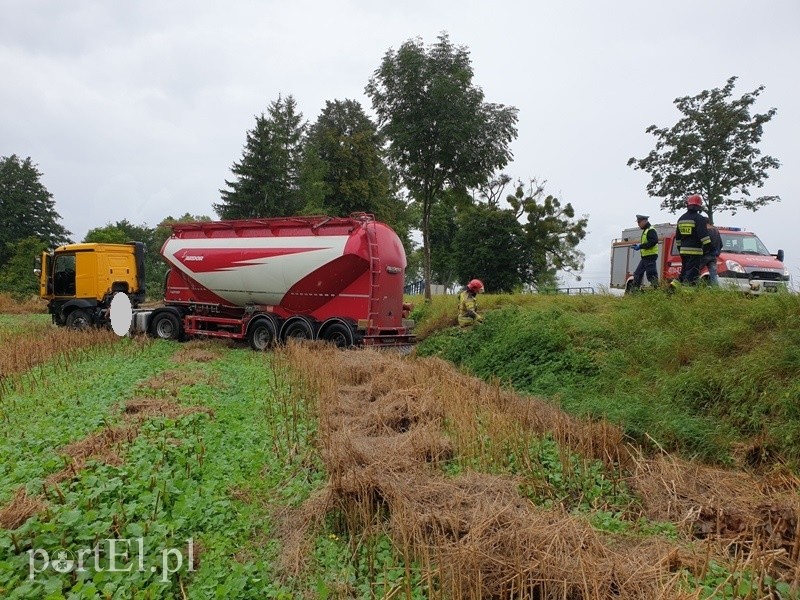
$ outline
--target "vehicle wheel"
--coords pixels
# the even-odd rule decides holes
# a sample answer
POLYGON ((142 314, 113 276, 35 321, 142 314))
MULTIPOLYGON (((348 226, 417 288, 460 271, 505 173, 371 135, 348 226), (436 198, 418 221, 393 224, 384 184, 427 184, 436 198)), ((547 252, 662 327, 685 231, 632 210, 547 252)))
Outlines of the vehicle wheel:
POLYGON ((78 330, 83 330, 87 329, 91 326, 92 322, 91 318, 88 312, 82 309, 77 309, 69 313, 69 314, 66 318, 65 323, 68 328, 78 330))
POLYGON ((151 326, 151 330, 153 337, 166 340, 179 340, 181 332, 181 326, 180 319, 174 314, 170 312, 161 312, 154 317, 151 326))
POLYGON ((342 323, 334 323, 327 327, 321 339, 323 339, 334 344, 340 348, 347 348, 354 345, 354 336, 351 328, 342 323))
POLYGON ((276 332, 274 322, 269 319, 263 318, 251 325, 248 331, 248 341, 252 349, 258 351, 263 351, 267 350, 274 344, 276 337, 276 332))
POLYGON ((313 331, 311 323, 304 319, 298 319, 296 320, 287 322, 284 326, 281 332, 281 338, 284 342, 291 338, 298 340, 313 340, 313 331))

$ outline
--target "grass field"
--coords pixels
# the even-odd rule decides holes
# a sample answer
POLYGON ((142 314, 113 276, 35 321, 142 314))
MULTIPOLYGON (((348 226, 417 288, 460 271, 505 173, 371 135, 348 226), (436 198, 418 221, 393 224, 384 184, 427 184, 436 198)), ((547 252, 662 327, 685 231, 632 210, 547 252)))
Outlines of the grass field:
POLYGON ((525 295, 485 297, 487 324, 468 331, 440 327, 453 319, 453 298, 443 298, 419 311, 424 321, 418 354, 440 356, 483 378, 494 378, 518 391, 552 399, 569 412, 588 418, 604 417, 621 426, 634 441, 725 464, 788 461, 795 465, 800 457, 800 295, 782 294, 769 297, 749 298, 713 289, 668 296, 658 293, 623 298, 603 295, 574 297, 525 295))
MULTIPOLYGON (((19 598, 775 598, 797 598, 800 506, 790 422, 773 438, 732 409, 716 410, 709 401, 677 403, 667 392, 686 373, 713 371, 693 352, 702 347, 708 320, 691 324, 692 336, 684 359, 669 326, 673 319, 717 299, 686 295, 667 305, 663 299, 487 297, 488 322, 472 331, 442 330, 452 317, 452 297, 416 310, 424 337, 417 357, 299 345, 269 354, 216 342, 171 343, 55 329, 43 315, 0 315, 0 597, 19 598), (447 361, 421 354, 445 356, 481 378, 461 373, 447 361), (664 354, 641 356, 649 341, 656 341, 664 354)), ((718 371, 723 362, 718 352, 736 341, 732 367, 718 375, 758 391, 794 393, 797 305, 791 297, 739 302, 711 320, 717 327, 706 352, 718 371)), ((752 414, 776 423, 792 403, 790 395, 761 403, 752 414)), ((731 404, 739 408, 751 400, 744 395, 731 404)))

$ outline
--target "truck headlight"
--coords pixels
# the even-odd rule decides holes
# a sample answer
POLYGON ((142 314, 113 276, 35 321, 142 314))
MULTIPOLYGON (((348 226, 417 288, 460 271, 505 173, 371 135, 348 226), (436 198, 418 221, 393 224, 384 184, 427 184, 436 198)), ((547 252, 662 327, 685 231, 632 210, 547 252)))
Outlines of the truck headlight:
POLYGON ((726 260, 726 264, 727 270, 732 271, 738 273, 745 274, 746 272, 745 270, 739 262, 732 260, 726 260))
POLYGON ((783 272, 784 279, 789 277, 789 271, 788 267, 784 267, 783 272))

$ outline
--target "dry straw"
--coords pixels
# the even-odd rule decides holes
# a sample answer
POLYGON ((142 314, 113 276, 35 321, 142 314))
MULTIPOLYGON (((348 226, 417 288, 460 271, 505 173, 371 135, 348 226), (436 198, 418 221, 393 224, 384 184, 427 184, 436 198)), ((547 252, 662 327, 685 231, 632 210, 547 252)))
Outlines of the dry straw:
POLYGON ((408 565, 417 564, 429 598, 602 599, 697 598, 699 591, 687 591, 686 572, 702 578, 711 560, 751 569, 763 582, 765 573, 793 580, 797 573, 797 481, 786 477, 779 482, 663 457, 648 458, 626 443, 620 430, 608 423, 577 420, 546 401, 521 397, 496 385, 463 375, 439 359, 416 360, 367 350, 346 352, 314 345, 291 345, 284 351, 300 389, 318 399, 319 449, 329 475, 329 484, 292 515, 284 533, 283 566, 295 574, 304 568, 312 536, 330 516, 355 540, 386 532, 408 565), (671 542, 659 537, 614 536, 595 531, 585 518, 560 507, 538 507, 519 492, 526 478, 467 470, 456 476, 446 476, 440 467, 443 461, 456 461, 489 472, 509 449, 523 457, 533 436, 551 436, 561 448, 563 470, 568 477, 574 456, 603 461, 611 477, 628 480, 641 496, 641 507, 630 507, 632 520, 643 514, 683 525, 681 542, 671 542), (709 514, 718 522, 733 513, 741 524, 710 528, 704 525, 709 514))

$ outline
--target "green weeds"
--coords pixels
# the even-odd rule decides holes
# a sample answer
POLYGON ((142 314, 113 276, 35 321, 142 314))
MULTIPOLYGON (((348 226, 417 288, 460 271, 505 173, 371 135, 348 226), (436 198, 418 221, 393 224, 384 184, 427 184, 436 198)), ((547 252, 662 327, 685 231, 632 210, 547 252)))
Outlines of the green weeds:
MULTIPOLYGON (((670 297, 655 292, 631 297, 538 297, 511 302, 506 296, 485 301, 484 306, 497 308, 488 312, 485 324, 468 330, 444 329, 430 336, 417 346, 419 355, 439 355, 486 379, 496 378, 520 391, 553 399, 566 409, 581 416, 610 418, 640 443, 651 444, 653 440, 663 448, 714 461, 729 462, 743 441, 765 448, 766 452, 794 461, 800 459, 800 410, 796 401, 800 392, 800 296, 785 294, 753 299, 715 290, 702 290, 670 297)), ((436 315, 436 306, 425 309, 436 315)))

